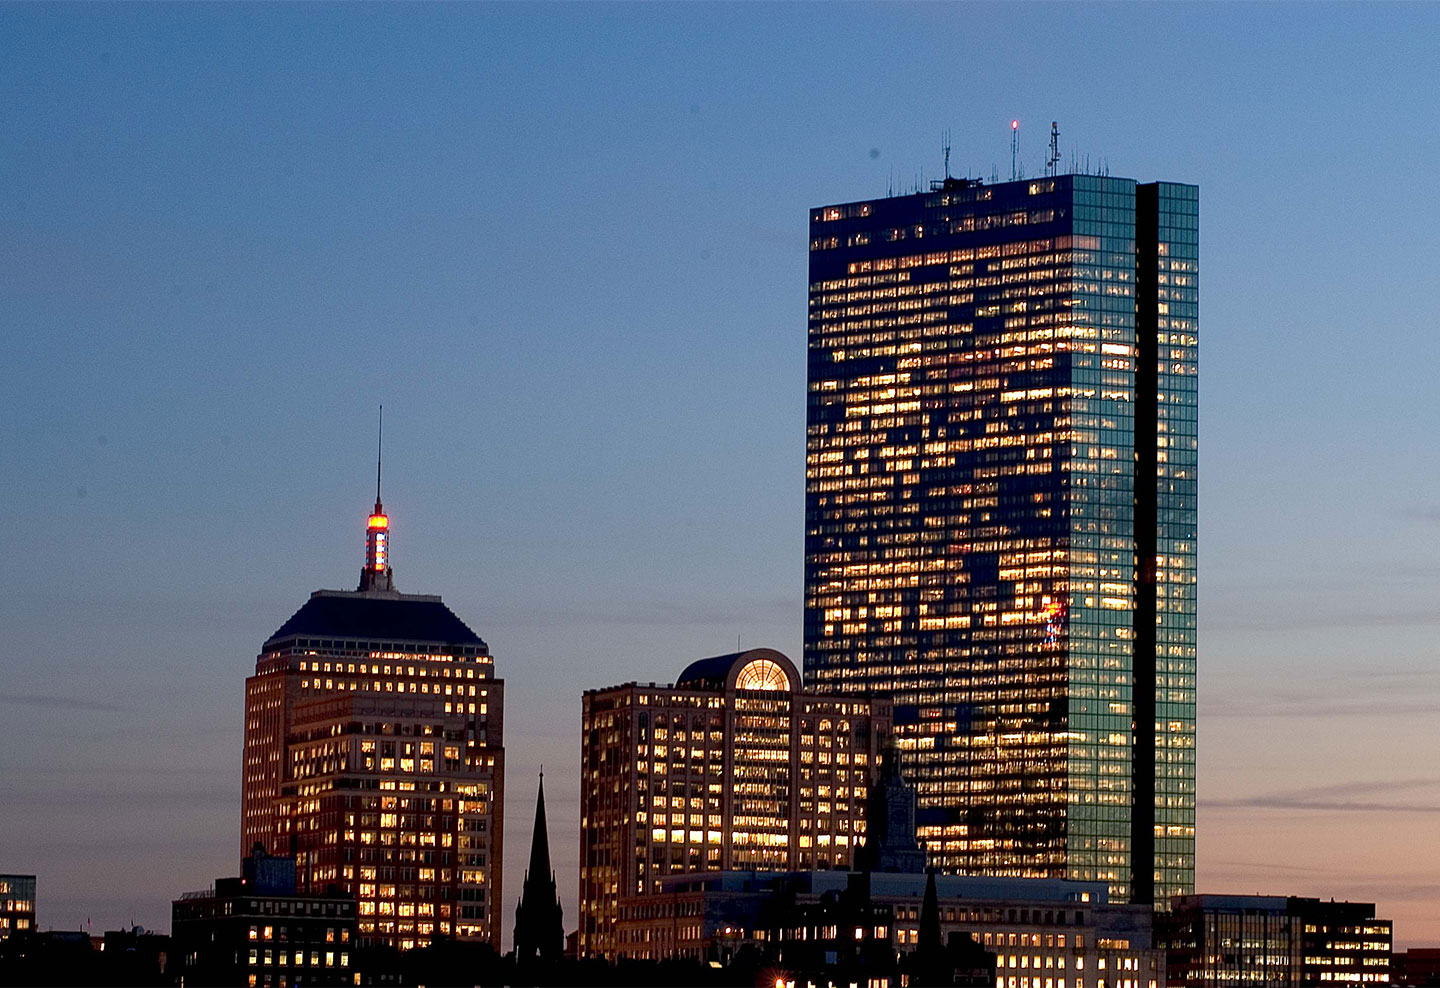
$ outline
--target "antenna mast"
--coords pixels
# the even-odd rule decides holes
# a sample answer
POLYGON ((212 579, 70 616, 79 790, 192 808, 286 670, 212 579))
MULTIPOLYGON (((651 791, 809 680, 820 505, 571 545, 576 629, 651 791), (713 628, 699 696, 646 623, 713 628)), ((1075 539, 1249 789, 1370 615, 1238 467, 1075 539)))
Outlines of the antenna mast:
POLYGON ((947 181, 950 177, 950 162, 951 144, 950 131, 947 129, 943 134, 944 177, 947 181))
POLYGON ((1012 168, 1011 181, 1015 181, 1017 177, 1018 143, 1018 119, 1012 119, 1012 138, 1011 142, 1012 160, 1012 168))
POLYGON ((1058 121, 1052 121, 1052 129, 1050 138, 1049 153, 1047 160, 1047 174, 1053 177, 1057 172, 1057 166, 1060 160, 1060 156, 1058 148, 1058 121))
POLYGON ((383 450, 383 403, 379 408, 379 425, 377 439, 377 491, 376 495, 377 511, 381 501, 381 470, 383 450))
POLYGON ((380 491, 383 445, 383 404, 380 408, 379 428, 377 438, 377 452, 376 499, 373 511, 367 521, 365 565, 362 569, 360 582, 357 588, 358 592, 394 592, 393 575, 389 562, 389 522, 380 500, 380 491))

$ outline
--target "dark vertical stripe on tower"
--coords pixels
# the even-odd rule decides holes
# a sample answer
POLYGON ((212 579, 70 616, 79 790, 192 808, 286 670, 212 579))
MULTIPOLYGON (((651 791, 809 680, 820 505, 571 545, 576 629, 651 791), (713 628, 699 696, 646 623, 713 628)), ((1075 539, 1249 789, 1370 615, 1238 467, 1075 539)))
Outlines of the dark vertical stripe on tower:
POLYGON ((1135 496, 1134 533, 1136 554, 1132 697, 1134 726, 1132 777, 1134 804, 1132 810, 1132 904, 1153 904, 1155 859, 1156 686, 1157 498, 1158 304, 1157 292, 1159 211, 1158 184, 1136 186, 1136 334, 1137 356, 1135 416, 1135 496))

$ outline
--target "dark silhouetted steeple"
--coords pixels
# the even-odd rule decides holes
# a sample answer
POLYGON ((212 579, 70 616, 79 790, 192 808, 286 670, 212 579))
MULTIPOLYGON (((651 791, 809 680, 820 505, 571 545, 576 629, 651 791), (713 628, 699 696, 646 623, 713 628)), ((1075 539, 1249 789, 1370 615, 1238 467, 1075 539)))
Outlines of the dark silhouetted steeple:
POLYGON ((935 868, 927 868, 927 880, 920 917, 918 950, 925 956, 939 956, 943 954, 944 946, 941 935, 940 917, 935 868))
POLYGON ((529 866, 523 884, 521 897, 517 907, 514 937, 516 963, 536 961, 553 962, 561 960, 564 948, 563 911, 558 897, 555 876, 550 864, 542 772, 540 778, 529 866))

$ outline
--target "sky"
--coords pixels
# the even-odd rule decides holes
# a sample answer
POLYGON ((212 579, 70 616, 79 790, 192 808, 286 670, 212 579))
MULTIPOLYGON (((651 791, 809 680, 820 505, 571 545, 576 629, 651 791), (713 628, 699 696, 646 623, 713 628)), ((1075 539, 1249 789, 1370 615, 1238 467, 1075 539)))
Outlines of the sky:
POLYGON ((1050 121, 1059 121, 1062 157, 1125 176, 1201 186, 1201 393, 1198 890, 1375 900, 1402 947, 1440 944, 1440 662, 1440 493, 1435 317, 1440 242, 1434 66, 1440 62, 1440 5, 996 5, 0 5, 0 367, 0 501, 6 513, 0 648, 0 872, 38 873, 41 927, 169 927, 169 900, 237 870, 243 687, 261 643, 317 588, 352 588, 362 562, 379 403, 386 405, 385 491, 399 589, 439 595, 489 643, 507 692, 506 898, 519 896, 537 770, 545 766, 552 850, 569 929, 577 911, 579 692, 627 681, 669 681, 693 658, 764 644, 800 658, 808 208, 904 190, 942 174, 942 134, 950 132, 952 173, 989 177, 1008 158, 1010 121, 1018 118, 1026 173, 1042 172, 1050 121))

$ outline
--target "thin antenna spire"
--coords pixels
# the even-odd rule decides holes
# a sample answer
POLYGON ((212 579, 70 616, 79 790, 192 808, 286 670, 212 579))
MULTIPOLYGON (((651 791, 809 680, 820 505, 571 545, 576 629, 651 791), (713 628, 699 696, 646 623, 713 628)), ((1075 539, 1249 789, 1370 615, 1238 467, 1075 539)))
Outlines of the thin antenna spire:
POLYGON ((1058 121, 1052 121, 1052 129, 1050 138, 1049 153, 1047 159, 1047 174, 1052 177, 1057 174, 1057 168, 1060 158, 1058 143, 1059 132, 1058 127, 1058 121))
POLYGON ((1012 138, 1011 142, 1012 160, 1012 168, 1011 181, 1015 181, 1017 177, 1018 145, 1018 119, 1012 119, 1012 138))
POLYGON ((379 423, 377 439, 377 480, 376 503, 378 512, 378 507, 381 503, 381 472, 383 449, 383 403, 379 407, 379 423))
POLYGON ((390 566, 389 520, 385 513, 381 500, 381 476, 383 449, 383 405, 381 404, 377 442, 376 500, 373 511, 367 521, 366 558, 357 590, 361 592, 389 592, 394 590, 392 570, 390 566))
POLYGON ((943 144, 944 166, 944 177, 947 181, 950 177, 950 165, 951 143, 950 131, 947 129, 942 136, 943 144))

